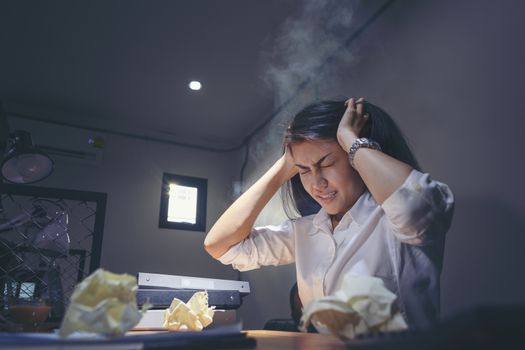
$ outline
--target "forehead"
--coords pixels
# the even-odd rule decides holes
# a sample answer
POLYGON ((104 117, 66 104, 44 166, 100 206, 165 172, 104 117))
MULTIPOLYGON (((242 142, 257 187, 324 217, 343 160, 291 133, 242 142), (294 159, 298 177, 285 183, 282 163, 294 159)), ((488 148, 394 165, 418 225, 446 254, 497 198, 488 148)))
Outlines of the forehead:
POLYGON ((334 155, 338 155, 339 153, 344 151, 339 145, 337 141, 329 139, 331 140, 318 140, 306 141, 299 143, 295 143, 290 145, 291 151, 292 156, 295 162, 299 164, 315 164, 321 158, 330 153, 334 155))

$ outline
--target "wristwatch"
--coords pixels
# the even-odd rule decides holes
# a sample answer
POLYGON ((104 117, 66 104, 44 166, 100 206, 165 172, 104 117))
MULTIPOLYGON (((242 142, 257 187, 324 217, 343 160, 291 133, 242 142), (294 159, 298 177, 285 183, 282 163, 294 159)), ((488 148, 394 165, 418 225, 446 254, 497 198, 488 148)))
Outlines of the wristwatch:
POLYGON ((381 151, 381 148, 379 144, 375 141, 365 138, 359 138, 354 141, 349 150, 349 160, 352 167, 354 167, 353 159, 354 159, 355 154, 359 148, 368 148, 376 150, 381 151))

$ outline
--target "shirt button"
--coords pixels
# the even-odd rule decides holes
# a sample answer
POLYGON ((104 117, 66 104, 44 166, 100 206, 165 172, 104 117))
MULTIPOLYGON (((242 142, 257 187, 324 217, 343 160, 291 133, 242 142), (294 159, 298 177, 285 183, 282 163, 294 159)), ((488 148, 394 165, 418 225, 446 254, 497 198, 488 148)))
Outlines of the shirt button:
POLYGON ((416 182, 412 182, 412 185, 413 189, 419 192, 422 190, 422 186, 420 184, 416 182))

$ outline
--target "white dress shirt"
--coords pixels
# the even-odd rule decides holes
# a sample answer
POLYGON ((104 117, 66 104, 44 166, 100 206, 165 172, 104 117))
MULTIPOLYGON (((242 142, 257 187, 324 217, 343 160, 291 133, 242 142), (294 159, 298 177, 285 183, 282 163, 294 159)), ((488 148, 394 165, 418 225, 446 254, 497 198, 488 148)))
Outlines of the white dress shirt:
POLYGON ((451 223, 454 200, 451 191, 445 184, 432 180, 428 174, 413 170, 401 187, 380 205, 374 199, 366 190, 333 230, 329 216, 322 208, 317 214, 286 221, 278 226, 255 227, 247 238, 229 249, 219 260, 224 264, 230 264, 241 272, 267 265, 281 265, 295 262, 299 295, 304 306, 320 297, 332 294, 340 288, 344 275, 348 273, 380 277, 388 288, 398 295, 398 307, 411 328, 424 328, 435 322, 439 315, 439 276, 441 271, 445 234, 451 223))

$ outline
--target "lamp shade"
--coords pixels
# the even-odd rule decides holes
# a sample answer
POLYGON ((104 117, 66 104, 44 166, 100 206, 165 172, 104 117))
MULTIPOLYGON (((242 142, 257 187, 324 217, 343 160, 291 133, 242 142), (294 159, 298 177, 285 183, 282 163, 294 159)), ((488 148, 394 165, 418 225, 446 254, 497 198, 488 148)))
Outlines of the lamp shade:
POLYGON ((70 238, 68 232, 68 214, 64 211, 60 211, 56 213, 56 217, 34 236, 32 243, 33 247, 38 249, 43 255, 54 257, 66 257, 69 255, 70 243, 70 238))
POLYGON ((2 162, 1 169, 2 177, 6 180, 12 183, 25 184, 33 183, 42 180, 50 175, 54 168, 54 164, 51 158, 43 152, 37 149, 33 146, 30 134, 27 131, 19 130, 11 134, 8 139, 5 158, 2 162))

